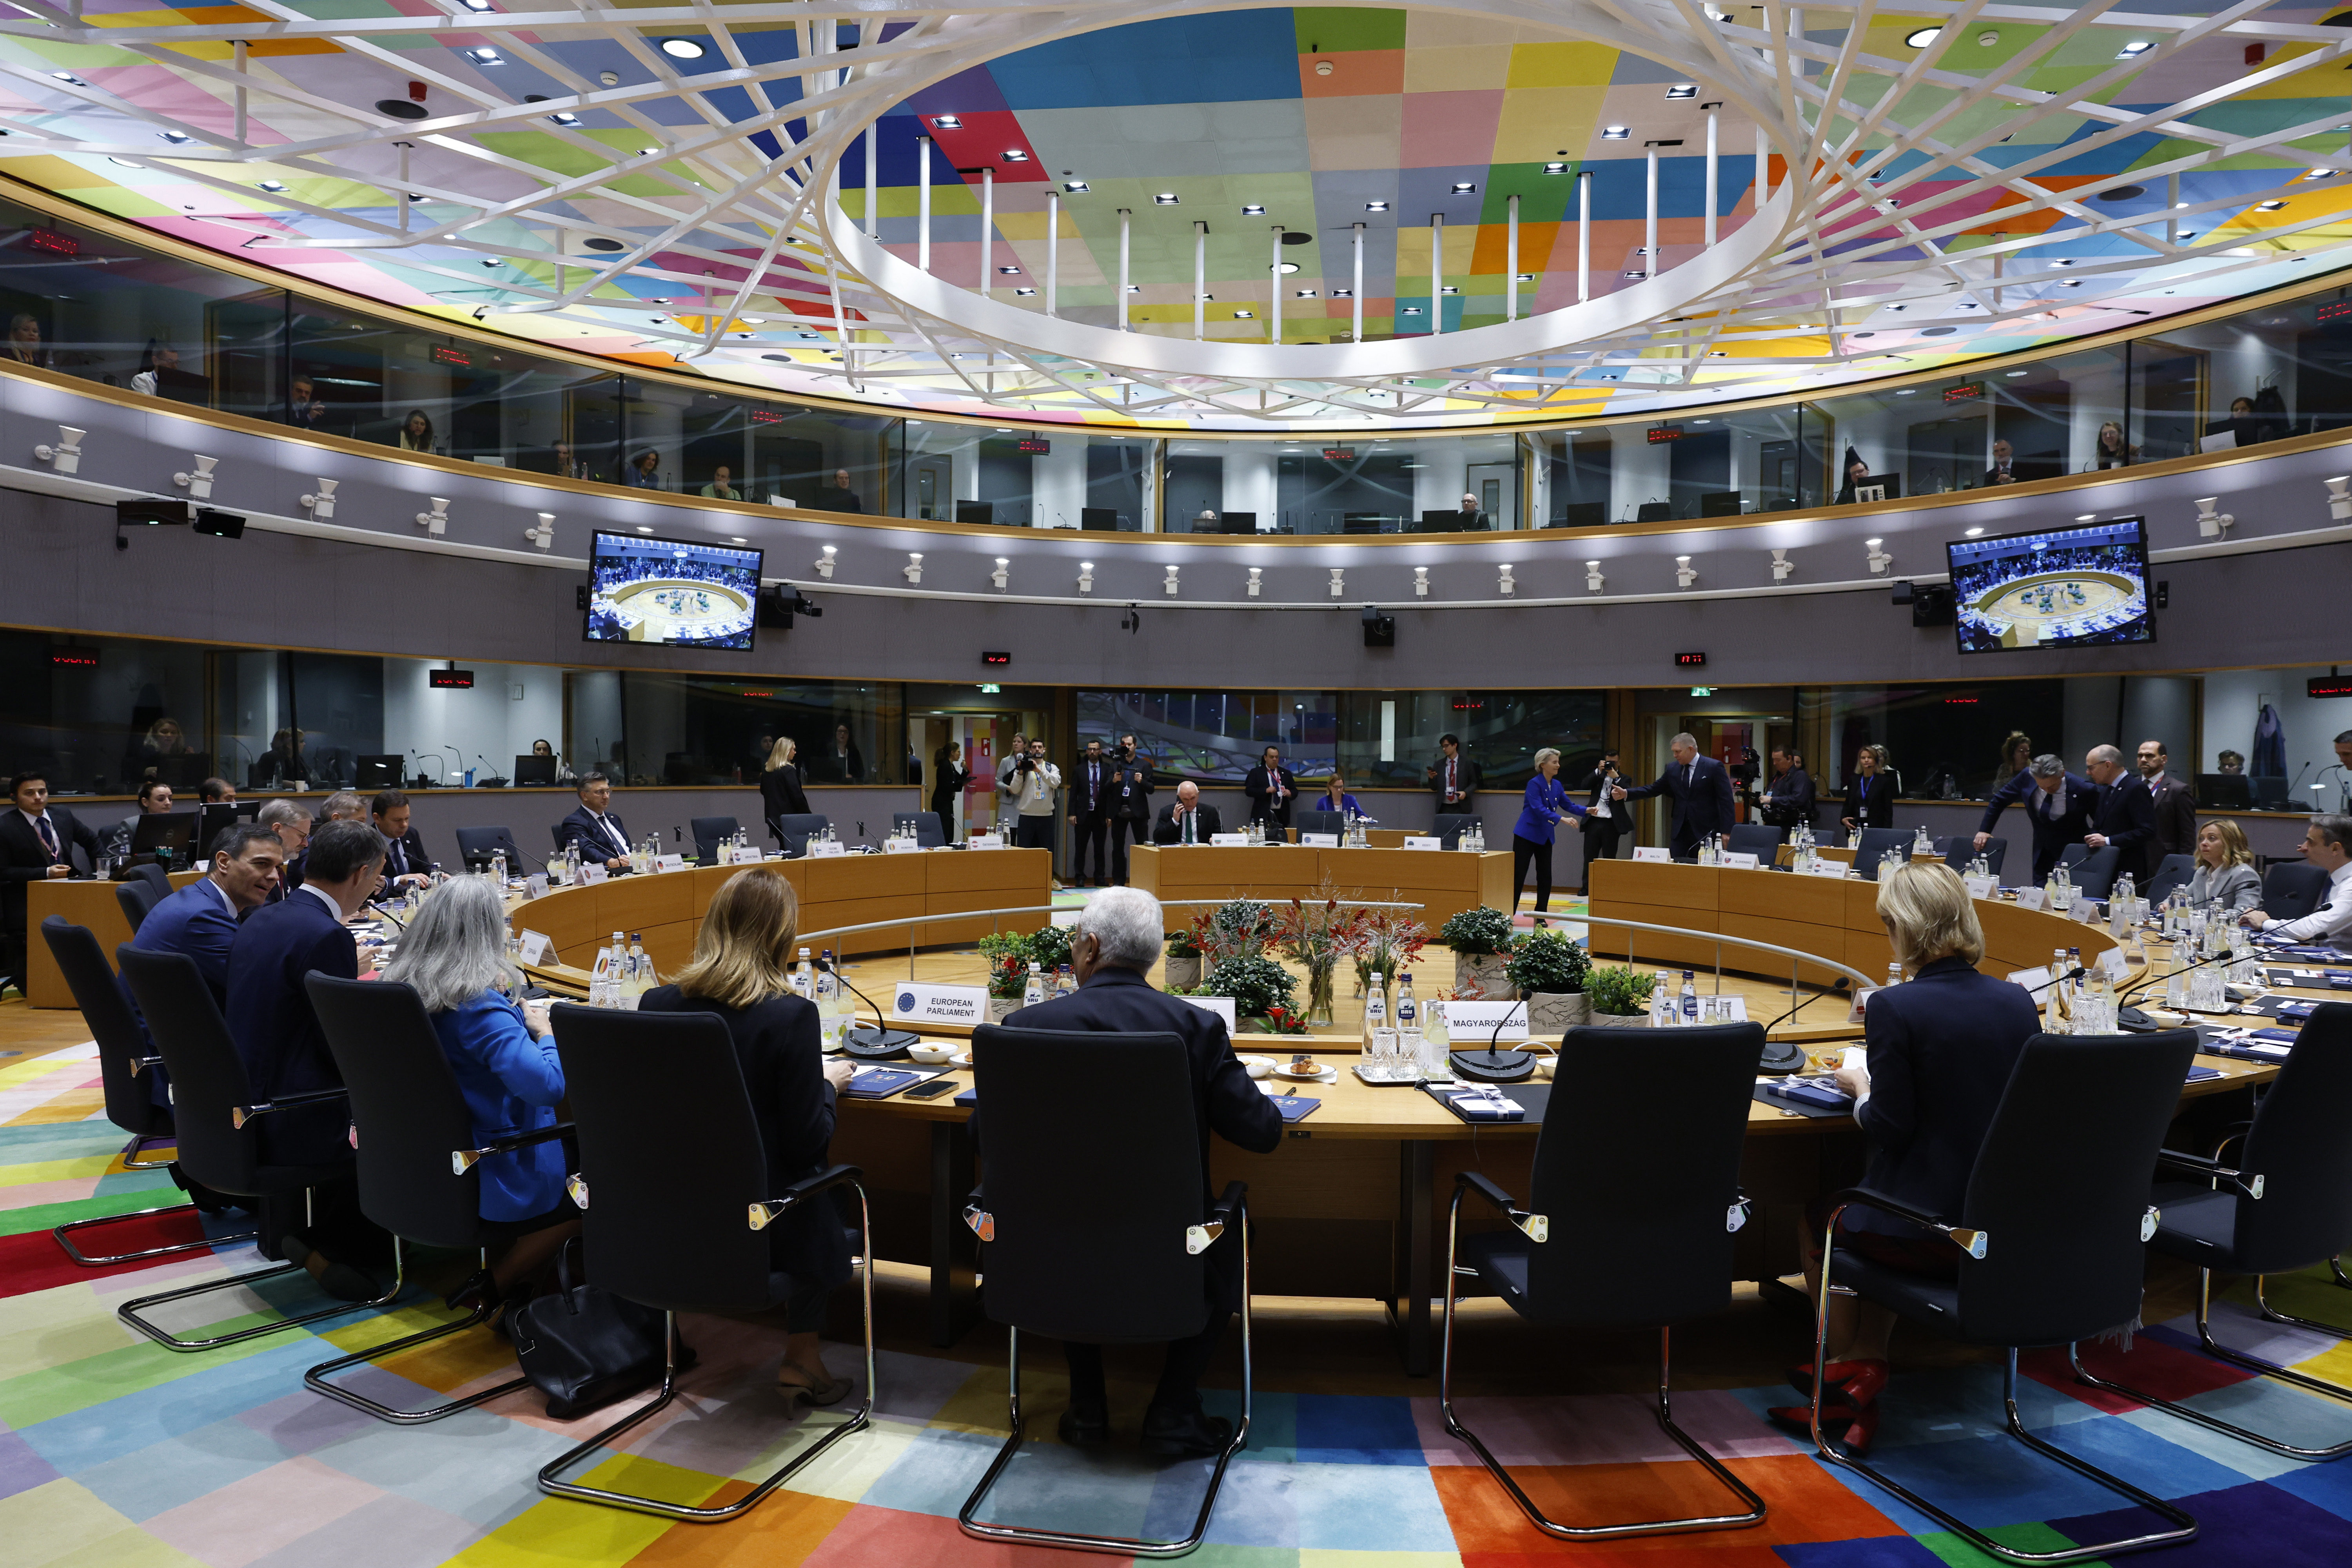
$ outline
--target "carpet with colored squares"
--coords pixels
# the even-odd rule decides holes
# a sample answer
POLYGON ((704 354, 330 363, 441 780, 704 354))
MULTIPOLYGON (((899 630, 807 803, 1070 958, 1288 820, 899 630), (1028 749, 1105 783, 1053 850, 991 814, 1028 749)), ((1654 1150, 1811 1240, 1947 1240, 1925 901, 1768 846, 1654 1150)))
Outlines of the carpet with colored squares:
MULTIPOLYGON (((138 1339, 112 1315, 123 1299, 254 1265, 247 1247, 105 1271, 73 1268, 46 1234, 59 1220, 171 1201, 167 1178, 120 1170, 121 1135, 100 1119, 90 1048, 0 1066, 0 1562, 11 1565, 403 1568, 413 1565, 1038 1563, 1045 1555, 964 1539, 953 1517, 1001 1438, 1005 1379, 997 1333, 975 1332, 955 1354, 884 1352, 877 1421, 737 1523, 698 1527, 541 1497, 533 1473, 594 1426, 550 1421, 535 1399, 510 1397, 425 1427, 396 1428, 303 1390, 304 1368, 439 1318, 439 1304, 334 1321, 207 1354, 176 1355, 138 1339)), ((1232 1471, 1198 1562, 1230 1568, 1512 1564, 1573 1558, 1596 1568, 1920 1568, 1988 1561, 1858 1479, 1831 1469, 1760 1420, 1759 1408, 1791 1397, 1759 1363, 1751 1387, 1712 1387, 1678 1395, 1677 1415, 1769 1500, 1761 1527, 1703 1535, 1571 1545, 1538 1534, 1440 1425, 1433 1398, 1285 1391, 1278 1371, 1256 1401, 1253 1447, 1232 1471)), ((2079 1396, 2043 1356, 2021 1391, 2025 1420, 2057 1443, 2189 1510, 2204 1535, 2151 1562, 2318 1568, 2352 1563, 2352 1465, 2288 1462, 2120 1399, 2079 1396)), ((2147 1527, 2108 1495, 1998 1435, 1996 1372, 1975 1365, 1898 1374, 1876 1451, 1889 1470, 2018 1547, 2042 1551, 2147 1527)), ((1635 1396, 1465 1398, 1463 1412, 1556 1516, 1585 1522, 1718 1507, 1709 1479, 1661 1437, 1635 1396)), ((769 1384, 779 1335, 765 1323, 704 1318, 687 1324, 701 1359, 673 1411, 589 1471, 595 1479, 689 1501, 736 1495, 833 1415, 785 1415, 769 1384)), ((1181 1533, 1205 1467, 1146 1468, 1129 1448, 1097 1458, 1046 1439, 1027 1447, 1001 1484, 996 1518, 1101 1531, 1181 1533)), ((2352 1437, 2352 1409, 2225 1370, 2196 1355, 2178 1321, 2100 1357, 2133 1381, 2307 1443, 2352 1437)), ((417 1398, 503 1375, 487 1335, 425 1348, 364 1381, 372 1392, 417 1398)), ((2264 1328, 2233 1298, 2223 1321, 2239 1343, 2326 1376, 2352 1377, 2352 1354, 2324 1336, 2264 1328)), ((2352 1295, 2315 1276, 2276 1282, 2286 1310, 2352 1322, 2352 1295)), ((1062 1400, 1050 1353, 1030 1384, 1046 1434, 1062 1400)), ((184 1213, 119 1226, 137 1237, 194 1237, 184 1213)), ((292 1290, 233 1307, 250 1313, 304 1304, 292 1290)))

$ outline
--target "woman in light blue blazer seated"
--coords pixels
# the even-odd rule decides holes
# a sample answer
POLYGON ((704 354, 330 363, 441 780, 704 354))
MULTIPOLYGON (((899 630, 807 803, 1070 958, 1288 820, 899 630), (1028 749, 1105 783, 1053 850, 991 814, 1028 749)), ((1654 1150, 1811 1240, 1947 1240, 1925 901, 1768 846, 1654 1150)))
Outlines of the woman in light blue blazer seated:
MULTIPOLYGON (((524 979, 506 954, 508 923, 500 892, 486 879, 458 878, 432 893, 408 925, 384 982, 408 985, 424 1004, 468 1110, 477 1144, 553 1127, 566 1087, 544 1002, 522 1005, 510 999, 524 979)), ((564 1194, 566 1162, 562 1140, 551 1139, 488 1156, 478 1163, 480 1217, 510 1237, 502 1252, 448 1298, 452 1307, 517 1305, 530 1294, 531 1279, 580 1229, 580 1216, 564 1194)))

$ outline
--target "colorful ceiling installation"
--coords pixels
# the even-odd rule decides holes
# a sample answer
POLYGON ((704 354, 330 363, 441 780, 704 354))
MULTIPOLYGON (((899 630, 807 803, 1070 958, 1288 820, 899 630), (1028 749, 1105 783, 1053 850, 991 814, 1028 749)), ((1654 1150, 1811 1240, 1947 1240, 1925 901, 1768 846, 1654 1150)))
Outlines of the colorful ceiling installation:
POLYGON ((1108 0, 1076 11, 834 0, 530 10, 531 0, 318 0, 170 9, 20 0, 0 37, 0 172, 250 262, 520 337, 770 389, 914 407, 1174 428, 1486 425, 1790 394, 2067 341, 2320 275, 2352 259, 2352 8, 2252 4, 2210 16, 2018 5, 1688 6, 1676 0, 1435 0, 1412 7, 1211 9, 1108 0))

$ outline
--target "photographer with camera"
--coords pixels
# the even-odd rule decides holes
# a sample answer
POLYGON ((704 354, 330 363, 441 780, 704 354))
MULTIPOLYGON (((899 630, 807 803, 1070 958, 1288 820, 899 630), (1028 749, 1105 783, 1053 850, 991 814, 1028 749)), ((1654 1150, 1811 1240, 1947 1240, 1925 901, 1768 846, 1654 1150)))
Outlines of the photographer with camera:
POLYGON ((1111 773, 1107 793, 1109 819, 1111 852, 1110 874, 1113 884, 1125 886, 1128 880, 1128 842, 1130 837, 1139 844, 1148 842, 1151 816, 1152 769, 1140 755, 1136 737, 1132 732, 1120 735, 1110 755, 1111 773))
POLYGON ((1055 840, 1055 796, 1062 781, 1058 768, 1045 758, 1044 740, 1031 740, 1025 752, 1011 757, 1000 787, 1012 796, 1017 819, 1015 847, 1054 849, 1055 840))

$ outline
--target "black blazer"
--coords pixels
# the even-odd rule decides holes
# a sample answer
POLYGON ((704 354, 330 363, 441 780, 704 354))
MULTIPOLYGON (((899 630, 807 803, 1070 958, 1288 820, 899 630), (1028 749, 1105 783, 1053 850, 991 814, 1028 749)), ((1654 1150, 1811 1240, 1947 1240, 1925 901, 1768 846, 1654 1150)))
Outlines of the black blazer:
POLYGON ((1864 828, 1892 827, 1897 781, 1893 773, 1882 772, 1870 775, 1857 775, 1846 791, 1841 811, 1841 821, 1850 820, 1864 828))
POLYGON ((1068 814, 1082 818, 1107 817, 1117 796, 1115 779, 1118 766, 1107 755, 1094 760, 1095 778, 1089 779, 1089 760, 1082 754, 1063 771, 1068 814))
POLYGON ((2149 784, 2155 821, 2155 847, 2149 851, 2148 863, 2151 871, 2161 864, 2162 858, 2173 854, 2193 854, 2198 827, 2193 794, 2183 781, 2166 773, 2149 784))
MULTIPOLYGON (((1234 1052, 1223 1021, 1217 1015, 1157 991, 1140 971, 1104 966, 1072 994, 1016 1011, 1005 1020, 1009 1026, 1051 1030, 1174 1034, 1185 1041, 1189 1058, 1206 1203, 1214 1199, 1209 1151, 1212 1132, 1253 1153, 1270 1154, 1280 1146, 1284 1128, 1280 1114, 1254 1083, 1234 1052)), ((1239 1307, 1240 1267, 1236 1249, 1213 1247, 1207 1255, 1211 1300, 1231 1310, 1239 1307)))
POLYGON ((1466 814, 1474 811, 1476 792, 1483 783, 1483 768, 1465 752, 1458 752, 1457 781, 1461 800, 1451 805, 1446 804, 1444 777, 1445 760, 1442 754, 1433 765, 1435 776, 1428 781, 1435 812, 1439 814, 1466 814))
POLYGON ((1732 792, 1728 773, 1719 760, 1702 755, 1695 758, 1688 780, 1684 766, 1671 762, 1654 784, 1629 788, 1628 800, 1664 795, 1675 801, 1670 838, 1701 838, 1729 831, 1735 821, 1732 792))
MULTIPOLYGON (((1926 965, 1912 982, 1873 993, 1864 1017, 1872 1095, 1857 1108, 1856 1118, 1871 1144, 1865 1183, 1930 1215, 1957 1222, 1974 1163, 2023 1047, 2041 1028, 2033 997, 2018 984, 1981 974, 1964 961, 1952 957, 1926 965)), ((1910 1228, 1888 1215, 1868 1213, 1857 1228, 1902 1231, 1910 1228)))
POLYGON ((2091 809, 2088 832, 2102 835, 2120 849, 2118 874, 2129 873, 2144 884, 2156 864, 2151 853, 2158 850, 2155 802, 2145 781, 2135 773, 2126 773, 2116 783, 2100 789, 2091 809))
POLYGON ((66 809, 51 804, 46 813, 59 841, 60 859, 54 862, 31 825, 13 804, 0 804, 0 930, 20 934, 27 930, 26 887, 32 881, 47 879, 48 867, 56 863, 72 864, 71 849, 79 845, 92 868, 101 849, 100 834, 66 809))
MULTIPOLYGON (((1174 819, 1175 806, 1172 803, 1160 809, 1152 831, 1152 842, 1157 845, 1171 845, 1180 842, 1180 830, 1174 819)), ((1215 806, 1203 803, 1197 807, 1200 821, 1194 827, 1195 842, 1206 844, 1212 836, 1223 831, 1220 814, 1215 806)))
MULTIPOLYGON (((262 1100, 341 1084, 305 987, 304 977, 313 970, 347 980, 358 977, 356 952, 352 933, 323 900, 306 891, 284 901, 263 905, 241 922, 228 957, 225 1017, 255 1094, 262 1100)), ((329 1165, 349 1161, 349 1106, 338 1101, 264 1115, 257 1122, 260 1158, 268 1165, 329 1165)))
POLYGON ((2032 829, 2034 854, 2032 876, 2036 884, 2046 878, 2067 845, 2079 842, 2090 829, 2089 819, 2098 790, 2089 780, 2067 773, 2064 776, 2065 810, 2053 819, 2042 810, 2042 798, 2029 771, 2022 770, 1993 793, 1981 817, 1978 831, 1996 833, 2001 813, 2011 804, 2021 803, 2032 829))
MULTIPOLYGON (((684 994, 667 984, 646 993, 638 1002, 639 1011, 711 1014, 724 1021, 731 1037, 767 1163, 768 1190, 772 1195, 826 1167, 836 1113, 835 1089, 824 1077, 819 1019, 814 1005, 793 994, 779 994, 740 1011, 684 994)), ((770 1230, 772 1266, 801 1282, 819 1282, 830 1289, 849 1279, 851 1252, 842 1223, 828 1202, 788 1211, 770 1230)))
POLYGON ((1792 766, 1787 773, 1769 780, 1764 791, 1773 798, 1763 807, 1764 822, 1778 826, 1811 826, 1818 805, 1817 787, 1806 770, 1792 766))
POLYGON ((770 820, 782 815, 806 815, 810 813, 801 771, 796 763, 789 763, 775 768, 764 770, 761 775, 760 787, 763 804, 763 816, 770 820))
POLYGON ((862 755, 854 743, 844 756, 828 749, 822 755, 822 763, 835 783, 854 783, 864 782, 865 771, 862 755))
MULTIPOLYGON (((412 825, 399 838, 401 862, 397 867, 388 848, 383 873, 387 880, 396 876, 409 874, 429 874, 432 867, 417 829, 412 825)), ((394 841, 386 837, 387 846, 394 841)))
POLYGON ((956 800, 965 790, 971 776, 970 772, 949 763, 939 764, 935 771, 939 776, 935 779, 929 796, 929 808, 945 820, 952 817, 956 800))
POLYGON ((625 857, 627 831, 615 813, 606 812, 605 821, 614 832, 619 833, 625 842, 622 848, 614 849, 598 829, 593 816, 583 806, 575 809, 561 821, 564 847, 576 843, 583 845, 583 859, 593 858, 598 863, 625 857))
POLYGON ((1297 794, 1297 781, 1292 770, 1279 766, 1276 771, 1285 794, 1278 807, 1272 804, 1276 786, 1274 777, 1261 765, 1251 770, 1244 782, 1244 790, 1251 801, 1250 818, 1268 821, 1286 828, 1289 826, 1297 794))
POLYGON ((1108 810, 1112 819, 1143 824, 1151 817, 1150 797, 1153 792, 1152 771, 1149 764, 1139 757, 1124 764, 1114 760, 1108 795, 1108 810))

